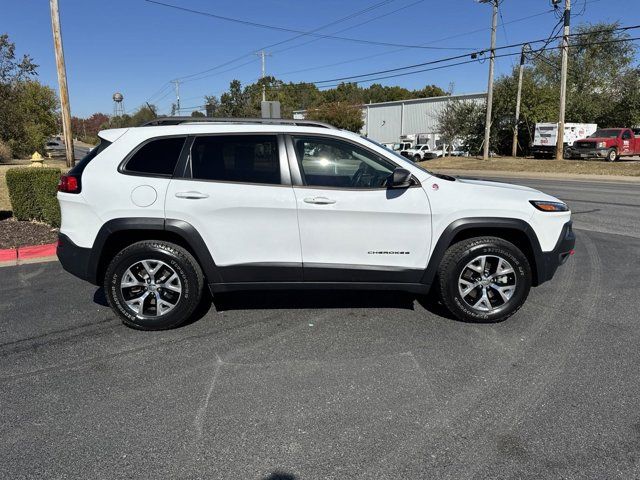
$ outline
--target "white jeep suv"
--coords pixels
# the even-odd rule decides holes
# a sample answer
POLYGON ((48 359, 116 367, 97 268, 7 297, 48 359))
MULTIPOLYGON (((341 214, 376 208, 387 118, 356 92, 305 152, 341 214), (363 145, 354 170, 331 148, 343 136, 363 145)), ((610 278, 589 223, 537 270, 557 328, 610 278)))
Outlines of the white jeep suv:
POLYGON ((530 188, 433 174, 368 139, 317 122, 293 120, 207 119, 166 117, 137 128, 105 130, 100 133, 101 143, 60 180, 58 197, 63 215, 57 254, 64 269, 104 289, 108 302, 127 325, 142 329, 162 329, 176 326, 192 317, 208 286, 212 294, 245 289, 354 289, 394 290, 425 294, 434 286, 443 304, 459 319, 486 322, 500 321, 520 309, 532 286, 548 281, 573 250, 575 240, 567 206, 557 199, 530 188))

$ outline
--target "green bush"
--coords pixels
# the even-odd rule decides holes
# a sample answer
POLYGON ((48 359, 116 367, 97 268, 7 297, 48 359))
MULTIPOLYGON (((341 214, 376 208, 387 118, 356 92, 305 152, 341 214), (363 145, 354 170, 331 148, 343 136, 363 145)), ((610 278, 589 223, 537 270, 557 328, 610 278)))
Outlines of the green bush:
POLYGON ((60 227, 60 211, 58 202, 56 197, 58 184, 61 173, 60 169, 54 168, 46 168, 28 167, 26 168, 11 168, 6 173, 6 181, 13 210, 13 215, 19 220, 34 220, 41 221, 55 227, 60 227))

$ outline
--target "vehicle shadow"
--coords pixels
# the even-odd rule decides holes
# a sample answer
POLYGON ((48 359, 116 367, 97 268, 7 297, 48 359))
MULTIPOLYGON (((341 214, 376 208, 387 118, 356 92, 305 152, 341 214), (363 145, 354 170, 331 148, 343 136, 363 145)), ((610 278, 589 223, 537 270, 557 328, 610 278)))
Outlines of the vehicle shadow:
MULTIPOLYGON (((270 310, 281 309, 285 310, 322 309, 367 309, 371 308, 416 310, 416 304, 423 308, 431 314, 451 320, 458 321, 438 299, 436 294, 432 292, 426 295, 418 295, 396 291, 336 290, 265 290, 245 291, 218 293, 213 298, 206 288, 203 298, 195 313, 190 320, 177 327, 178 328, 193 324, 202 318, 214 307, 215 311, 270 310)), ((101 306, 109 307, 103 287, 99 287, 94 293, 93 302, 101 306)))
POLYGON ((262 480, 297 480, 298 476, 297 478, 295 475, 284 472, 278 471, 274 471, 274 472, 263 478, 262 480))
POLYGON ((244 291, 216 294, 213 300, 213 305, 217 311, 244 310, 299 309, 382 308, 416 310, 416 303, 426 310, 438 316, 453 320, 456 320, 443 305, 439 302, 434 294, 420 295, 394 291, 324 290, 308 290, 300 291, 293 290, 289 291, 244 291))

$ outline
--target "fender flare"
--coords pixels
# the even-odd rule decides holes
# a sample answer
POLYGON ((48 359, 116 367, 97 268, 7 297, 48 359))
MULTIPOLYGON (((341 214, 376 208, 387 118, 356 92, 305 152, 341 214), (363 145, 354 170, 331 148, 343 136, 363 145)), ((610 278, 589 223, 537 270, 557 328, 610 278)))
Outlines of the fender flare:
POLYGON ((128 230, 137 231, 155 231, 170 232, 179 236, 189 247, 199 263, 210 283, 222 282, 221 276, 208 248, 198 231, 189 223, 181 220, 157 218, 131 217, 129 218, 119 218, 110 220, 101 227, 94 241, 88 261, 87 270, 91 282, 97 285, 101 281, 98 277, 101 258, 108 239, 115 233, 128 230))
POLYGON ((446 251, 449 247, 456 236, 463 231, 478 228, 495 230, 497 236, 500 230, 516 230, 522 233, 528 238, 533 255, 535 264, 531 266, 538 279, 546 278, 544 267, 543 255, 537 235, 529 223, 521 219, 493 217, 470 217, 456 220, 447 226, 436 243, 423 276, 421 282, 429 286, 433 283, 439 266, 446 251))

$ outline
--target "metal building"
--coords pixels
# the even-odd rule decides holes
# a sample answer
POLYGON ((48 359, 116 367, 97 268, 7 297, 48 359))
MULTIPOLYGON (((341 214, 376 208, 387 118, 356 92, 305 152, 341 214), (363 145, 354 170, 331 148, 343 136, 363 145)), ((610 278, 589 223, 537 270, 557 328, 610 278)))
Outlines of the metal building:
MULTIPOLYGON (((434 149, 439 138, 439 131, 438 118, 447 103, 453 101, 461 101, 486 102, 486 93, 477 93, 473 94, 466 94, 375 103, 362 105, 364 124, 361 133, 381 143, 397 143, 401 138, 412 137, 418 139, 422 143, 429 143, 434 149)), ((303 119, 306 111, 294 111, 294 118, 303 119)))

